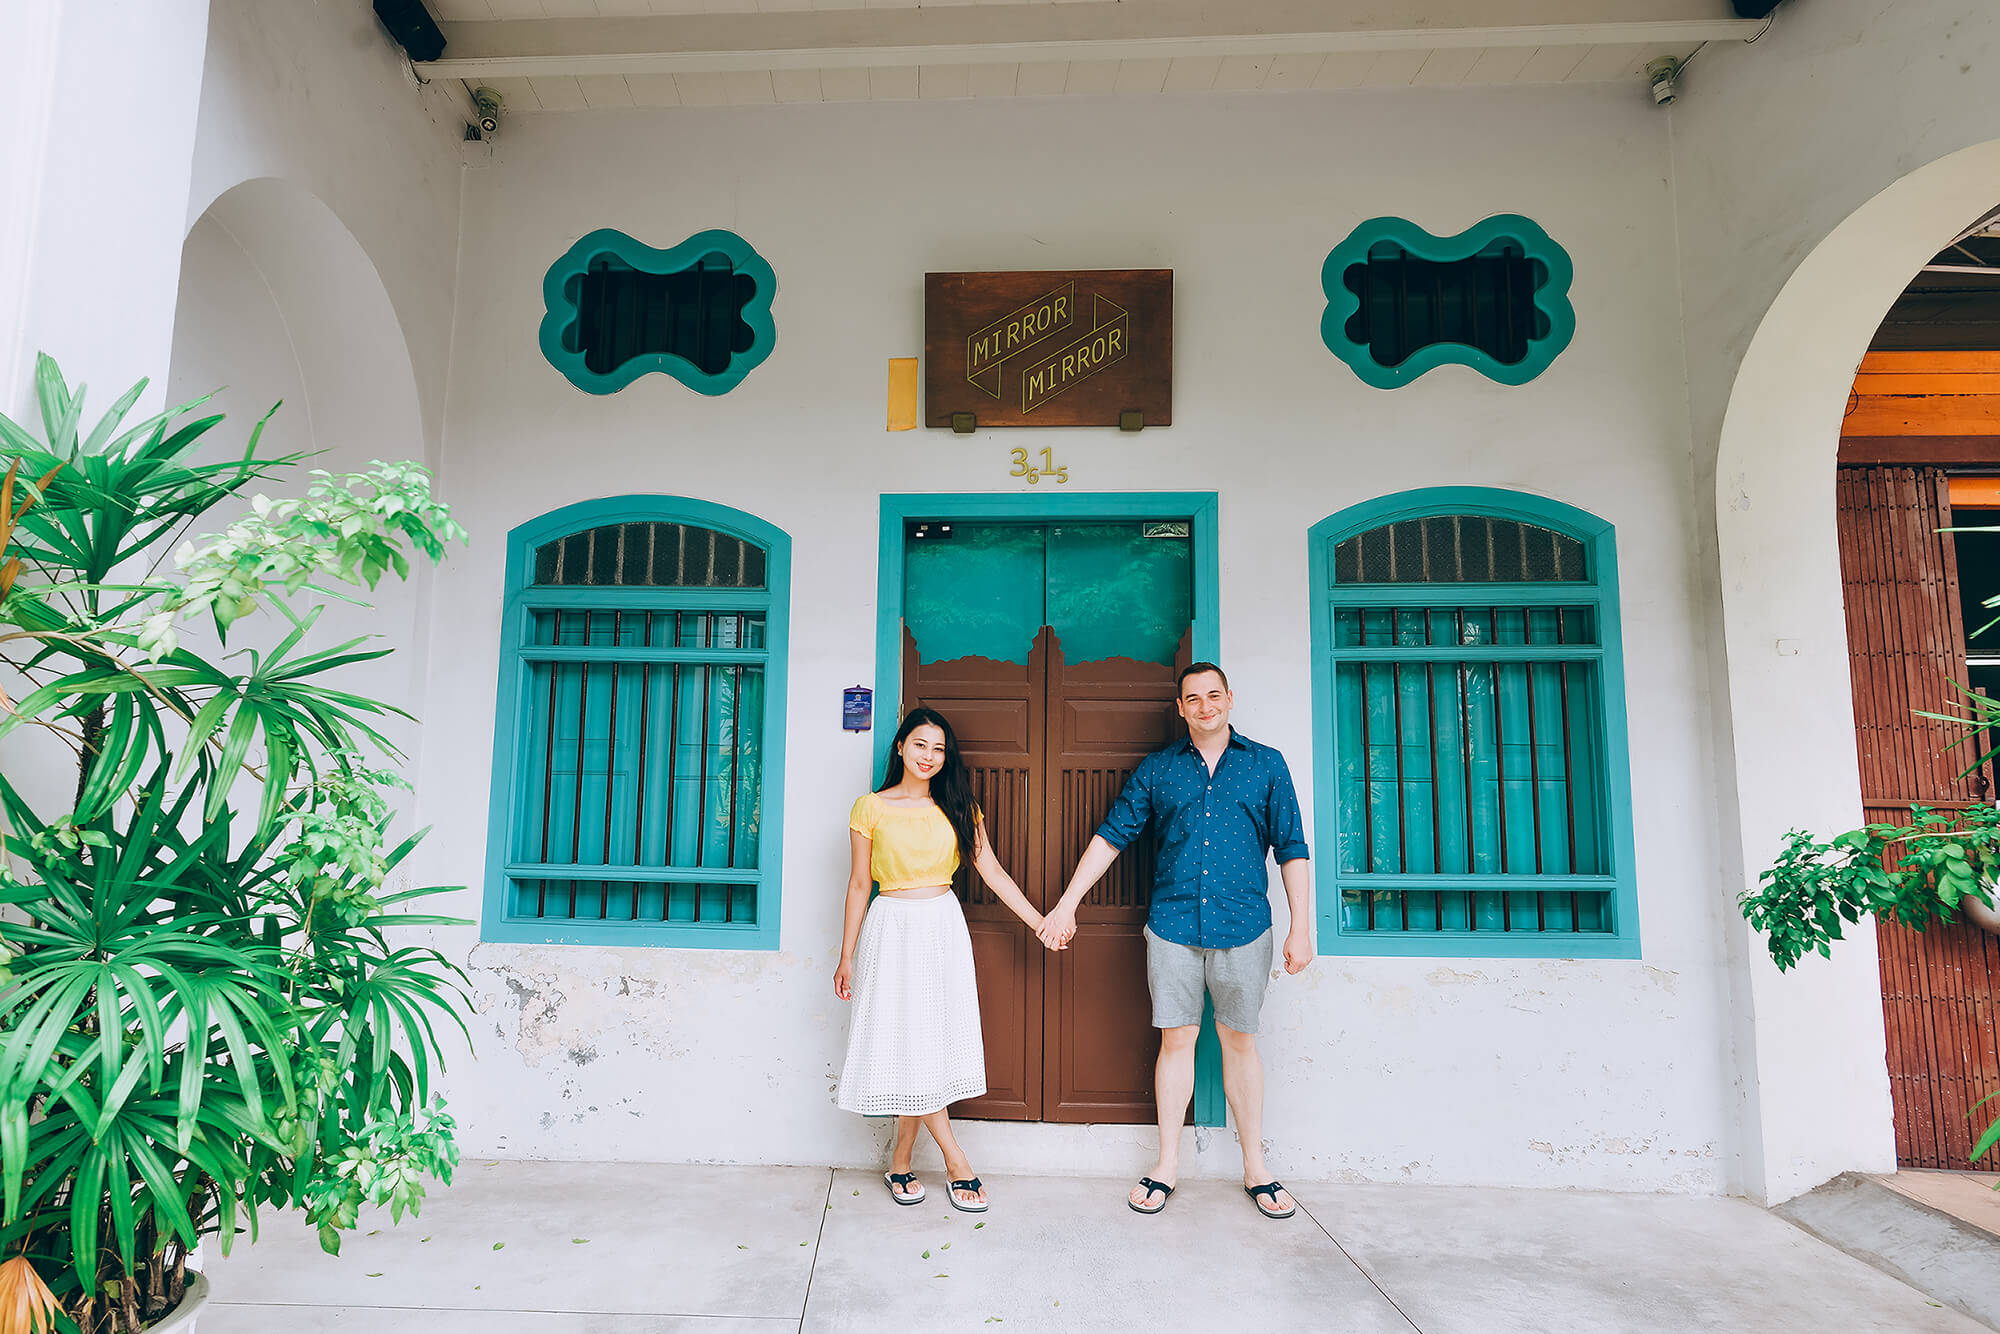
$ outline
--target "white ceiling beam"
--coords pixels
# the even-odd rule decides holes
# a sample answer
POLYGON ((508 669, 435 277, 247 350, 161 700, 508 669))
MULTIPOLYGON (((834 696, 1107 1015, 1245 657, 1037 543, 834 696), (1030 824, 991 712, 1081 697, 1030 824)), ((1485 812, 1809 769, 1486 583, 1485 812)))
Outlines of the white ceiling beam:
POLYGON ((1481 48, 1685 45, 1752 38, 1765 26, 1761 21, 1735 19, 1720 0, 1384 0, 1364 6, 1312 0, 1149 0, 1142 4, 1097 3, 707 14, 626 19, 530 20, 445 23, 446 57, 425 67, 427 72, 462 79, 1068 62, 1106 62, 1481 48))

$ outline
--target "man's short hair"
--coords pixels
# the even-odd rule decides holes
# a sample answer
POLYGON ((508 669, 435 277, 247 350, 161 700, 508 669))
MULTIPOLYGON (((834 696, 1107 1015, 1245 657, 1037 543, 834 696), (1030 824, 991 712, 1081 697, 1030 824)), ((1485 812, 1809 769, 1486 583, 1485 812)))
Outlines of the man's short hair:
POLYGON ((1185 682, 1192 676, 1205 673, 1213 673, 1221 678, 1224 690, 1230 690, 1227 676, 1219 666, 1210 662, 1194 662, 1180 670, 1177 679, 1177 695, 1185 695, 1185 682))

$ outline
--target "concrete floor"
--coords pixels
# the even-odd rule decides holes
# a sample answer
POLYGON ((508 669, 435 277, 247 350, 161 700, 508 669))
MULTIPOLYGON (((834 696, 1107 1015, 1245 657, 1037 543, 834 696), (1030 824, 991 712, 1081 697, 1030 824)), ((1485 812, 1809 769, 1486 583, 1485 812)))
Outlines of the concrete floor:
POLYGON ((884 1330, 1049 1331, 1296 1330, 1407 1334, 1820 1333, 1975 1334, 1984 1327, 1753 1206, 1737 1200, 1385 1186, 1299 1185, 1300 1215, 1286 1222, 1264 1221, 1231 1183, 1189 1180, 1157 1218, 1132 1214, 1117 1179, 988 1178, 993 1207, 983 1218, 950 1210, 938 1178, 922 1206, 894 1206, 874 1173, 844 1170, 504 1162, 465 1165, 456 1184, 399 1227, 369 1220, 334 1260, 297 1219, 272 1219, 261 1242, 208 1262, 217 1298, 202 1318, 200 1334, 324 1334, 763 1334, 884 1330))

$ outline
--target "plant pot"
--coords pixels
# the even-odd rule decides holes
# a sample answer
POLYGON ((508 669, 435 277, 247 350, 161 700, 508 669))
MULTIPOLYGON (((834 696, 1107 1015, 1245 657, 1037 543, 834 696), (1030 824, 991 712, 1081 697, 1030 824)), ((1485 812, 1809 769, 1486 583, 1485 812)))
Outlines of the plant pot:
POLYGON ((188 1272, 182 1302, 162 1320, 146 1328, 146 1334, 195 1334, 198 1319, 209 1298, 209 1285, 204 1275, 197 1272, 188 1272))

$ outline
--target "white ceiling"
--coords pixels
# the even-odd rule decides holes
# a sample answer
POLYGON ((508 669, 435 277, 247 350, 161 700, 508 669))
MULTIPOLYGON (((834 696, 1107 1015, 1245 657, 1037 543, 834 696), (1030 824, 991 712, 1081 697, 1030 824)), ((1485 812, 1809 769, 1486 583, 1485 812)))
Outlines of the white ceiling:
POLYGON ((1727 0, 429 0, 445 31, 448 49, 429 71, 500 91, 510 112, 940 98, 1271 91, 1642 80, 1647 62, 1661 56, 1686 57, 1706 41, 1749 40, 1765 25, 1734 18, 1727 0))

